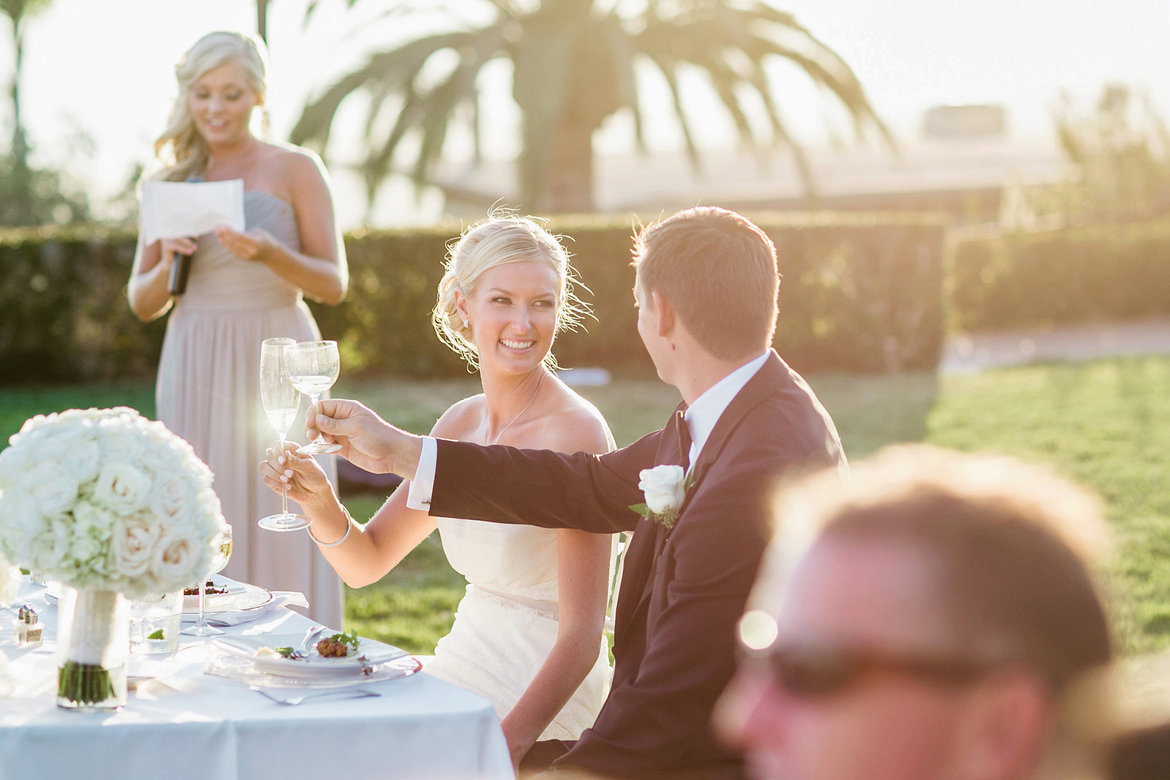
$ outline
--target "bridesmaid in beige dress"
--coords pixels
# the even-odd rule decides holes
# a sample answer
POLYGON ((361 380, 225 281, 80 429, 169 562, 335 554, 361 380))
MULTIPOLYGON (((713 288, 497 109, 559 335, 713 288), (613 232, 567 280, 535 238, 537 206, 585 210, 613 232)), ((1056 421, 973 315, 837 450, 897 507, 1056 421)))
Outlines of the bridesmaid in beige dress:
MULTIPOLYGON (((197 237, 167 237, 145 246, 140 239, 128 288, 131 309, 140 320, 149 321, 171 311, 157 376, 156 401, 158 418, 190 443, 215 474, 214 486, 234 531, 234 551, 224 575, 271 589, 301 591, 309 598, 311 618, 335 628, 342 625, 342 591, 339 579, 305 533, 271 533, 258 528, 255 521, 280 509, 280 500, 259 479, 254 465, 275 438, 260 405, 258 381, 260 344, 266 337, 321 338, 303 295, 332 305, 341 302, 347 292, 348 274, 344 248, 334 218, 330 187, 321 161, 308 150, 264 142, 253 134, 250 121, 265 98, 265 57, 261 42, 233 32, 214 32, 198 40, 175 66, 179 89, 168 127, 154 144, 161 170, 153 176, 168 181, 243 179, 246 226, 243 233, 224 227, 197 237), (168 281, 176 254, 192 255, 186 291, 172 296, 168 281)), ((320 462, 333 480, 335 460, 327 455, 320 462)))

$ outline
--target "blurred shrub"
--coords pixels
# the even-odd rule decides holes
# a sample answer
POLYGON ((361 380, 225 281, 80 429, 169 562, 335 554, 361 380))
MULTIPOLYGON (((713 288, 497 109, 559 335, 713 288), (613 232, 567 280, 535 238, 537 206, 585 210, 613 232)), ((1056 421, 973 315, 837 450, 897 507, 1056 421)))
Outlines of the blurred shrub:
MULTIPOLYGON (((780 314, 776 344, 783 357, 800 370, 878 371, 934 367, 942 344, 942 261, 946 223, 941 218, 921 215, 764 213, 751 215, 776 243, 781 273, 780 314)), ((351 271, 351 295, 342 307, 312 307, 323 331, 343 340, 354 368, 393 373, 444 374, 464 372, 463 364, 436 339, 428 323, 447 243, 459 232, 455 226, 421 230, 392 230, 353 236, 347 244, 351 271)), ((636 331, 636 315, 632 303, 633 272, 630 253, 635 224, 628 219, 608 217, 566 217, 551 220, 546 227, 563 236, 584 288, 577 294, 591 305, 596 319, 587 319, 584 330, 562 334, 554 350, 562 367, 602 366, 615 370, 649 370, 650 363, 636 331)))
POLYGON ((973 331, 1131 319, 1170 314, 1170 218, 1154 221, 1081 226, 1030 234, 1014 234, 966 240, 956 244, 948 283, 954 329, 973 331))
MULTIPOLYGON (((882 371, 936 366, 943 336, 942 270, 946 221, 937 216, 895 214, 765 213, 751 216, 776 242, 783 277, 776 346, 797 370, 882 371)), ((136 236, 125 232, 73 227, 0 232, 0 358, 8 368, 0 382, 101 380, 154 373, 166 320, 143 325, 131 315, 125 295, 136 236)), ((457 224, 430 228, 359 232, 345 238, 352 282, 348 299, 336 308, 309 303, 325 337, 339 340, 346 372, 353 374, 395 373, 428 376, 461 374, 465 366, 436 339, 428 320, 448 243, 459 234, 457 224)), ((551 220, 548 229, 563 235, 584 288, 577 291, 597 315, 584 332, 564 334, 555 351, 563 367, 598 365, 614 370, 648 370, 651 366, 636 332, 632 296, 631 239, 636 226, 629 218, 579 217, 551 220)))
POLYGON ((112 232, 95 227, 72 226, 55 228, 0 230, 0 362, 3 382, 62 382, 90 379, 106 380, 152 374, 156 365, 166 323, 161 320, 144 326, 130 312, 125 289, 133 257, 135 237, 125 232, 112 232))
POLYGON ((1068 185, 1063 204, 1068 216, 1087 215, 1094 221, 1141 218, 1166 213, 1170 208, 1170 130, 1155 109, 1147 91, 1120 83, 1111 83, 1104 86, 1094 107, 1089 112, 1076 105, 1069 95, 1063 95, 1054 112, 1054 121, 1060 145, 1076 176, 1068 185))

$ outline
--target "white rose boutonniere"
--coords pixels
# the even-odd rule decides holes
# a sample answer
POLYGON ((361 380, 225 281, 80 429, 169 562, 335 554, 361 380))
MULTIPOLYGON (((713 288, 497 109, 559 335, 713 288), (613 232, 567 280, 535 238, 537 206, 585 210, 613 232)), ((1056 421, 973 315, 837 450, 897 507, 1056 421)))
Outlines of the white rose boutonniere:
POLYGON ((639 488, 645 496, 645 503, 633 505, 629 508, 651 521, 659 523, 669 530, 676 522, 689 485, 687 476, 680 465, 660 465, 640 472, 639 488))

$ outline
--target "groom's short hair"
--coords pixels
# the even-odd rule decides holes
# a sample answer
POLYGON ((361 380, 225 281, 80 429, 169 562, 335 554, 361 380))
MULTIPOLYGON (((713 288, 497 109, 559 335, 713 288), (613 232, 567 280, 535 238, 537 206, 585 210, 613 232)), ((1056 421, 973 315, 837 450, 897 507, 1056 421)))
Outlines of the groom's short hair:
POLYGON ((742 215, 718 207, 698 207, 681 211, 660 222, 649 225, 636 236, 633 253, 638 285, 645 291, 657 291, 671 302, 690 335, 710 354, 726 361, 756 356, 770 345, 775 331, 779 277, 774 243, 760 228, 742 215))

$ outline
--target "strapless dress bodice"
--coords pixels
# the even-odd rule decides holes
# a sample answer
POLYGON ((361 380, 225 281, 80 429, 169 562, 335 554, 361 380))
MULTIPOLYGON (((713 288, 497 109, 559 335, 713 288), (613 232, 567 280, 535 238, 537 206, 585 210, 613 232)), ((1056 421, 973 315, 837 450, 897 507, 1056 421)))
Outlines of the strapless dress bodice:
POLYGON ((500 524, 483 521, 440 517, 438 525, 444 552, 453 568, 463 575, 471 585, 495 593, 530 602, 542 602, 555 613, 557 598, 557 534, 555 530, 523 525, 500 524))
MULTIPOLYGON (((212 231, 198 237, 198 249, 192 257, 186 292, 177 298, 176 305, 189 309, 225 309, 238 310, 275 308, 295 304, 302 296, 300 289, 285 280, 261 262, 243 260, 227 250, 212 231)), ((264 228, 276 239, 295 251, 299 251, 301 247, 294 210, 291 204, 269 193, 251 190, 244 193, 245 229, 264 228)))

